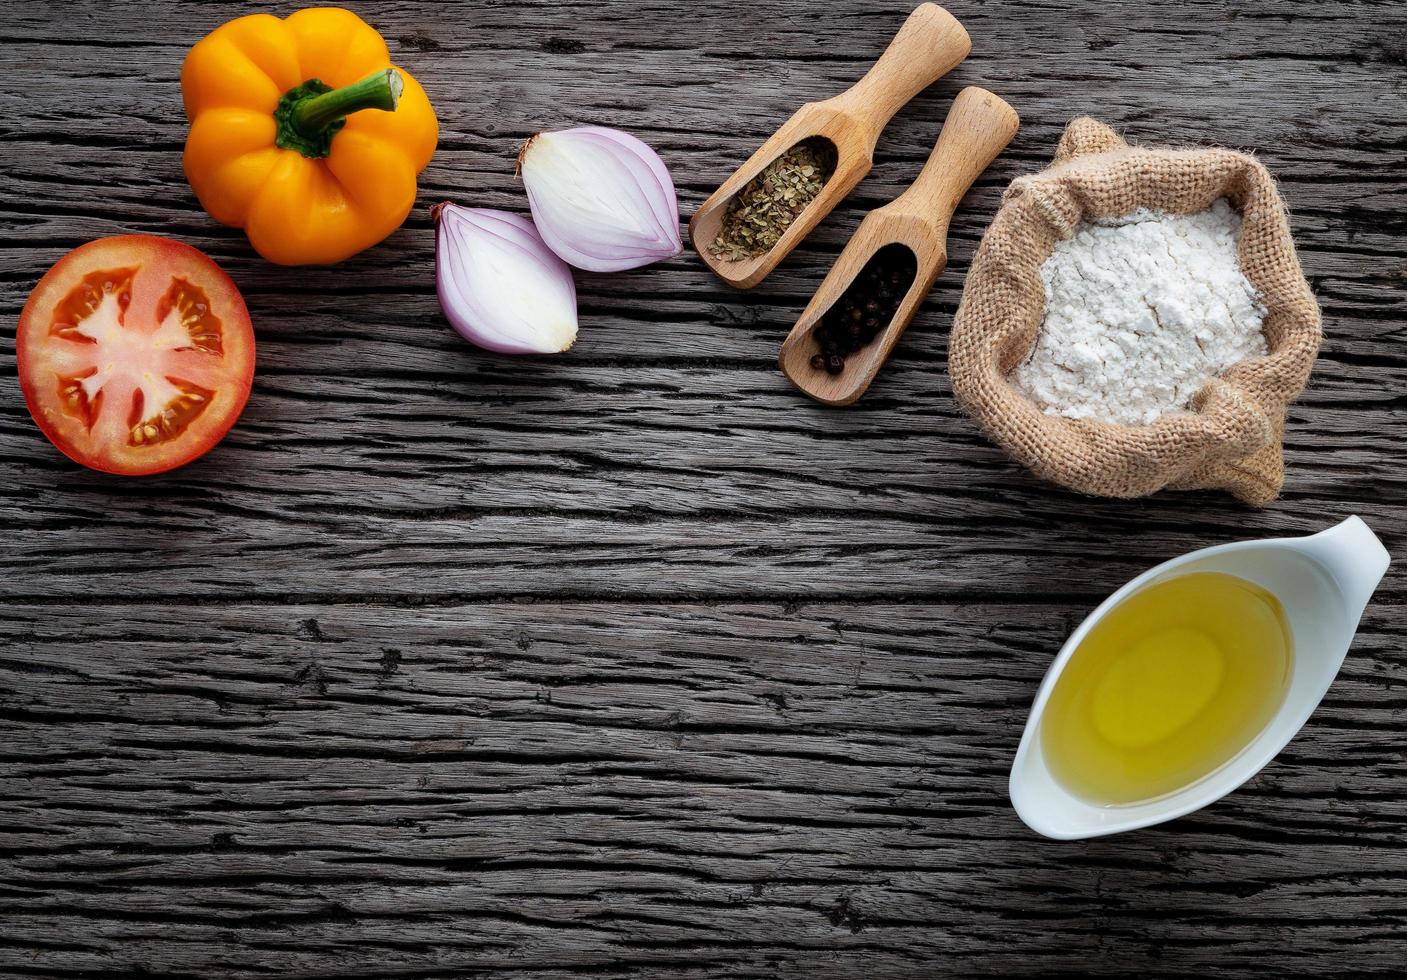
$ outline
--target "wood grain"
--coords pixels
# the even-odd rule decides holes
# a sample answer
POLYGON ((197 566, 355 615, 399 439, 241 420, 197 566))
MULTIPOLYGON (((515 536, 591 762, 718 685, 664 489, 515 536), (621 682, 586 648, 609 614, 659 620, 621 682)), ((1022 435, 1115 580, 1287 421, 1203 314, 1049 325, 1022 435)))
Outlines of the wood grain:
POLYGON ((0 2, 0 162, 0 821, 0 975, 7 977, 803 977, 993 975, 1396 975, 1407 952, 1407 576, 1391 569, 1329 699, 1279 761, 1243 790, 1190 819, 1120 838, 1057 845, 1026 832, 1008 806, 1003 782, 1031 694, 1063 635, 1105 594, 1148 565, 1189 549, 1244 537, 1313 531, 1357 512, 1403 555, 1407 280, 1407 11, 1384 2, 947 3, 974 40, 970 58, 899 112, 881 137, 870 176, 759 288, 737 294, 690 255, 635 273, 580 277, 581 341, 558 360, 505 359, 466 348, 443 323, 434 297, 429 206, 440 200, 526 210, 511 161, 532 131, 588 122, 622 127, 654 144, 673 171, 686 215, 801 104, 842 91, 878 57, 904 11, 867 2, 671 3, 354 3, 432 96, 444 133, 411 221, 385 245, 332 269, 280 270, 202 214, 181 174, 180 59, 198 35, 259 4, 116 0, 49 5, 0 2), (1213 493, 1100 502, 1052 489, 1017 470, 955 410, 945 372, 945 337, 971 254, 1007 182, 1044 165, 1068 119, 1087 112, 1144 142, 1253 149, 1280 180, 1305 269, 1325 310, 1326 342, 1308 392, 1289 412, 1286 493, 1260 512, 1213 493), (223 445, 194 466, 150 480, 119 482, 65 463, 28 420, 14 375, 13 320, 44 269, 83 240, 128 231, 173 235, 211 253, 245 291, 258 333, 259 369, 248 411, 223 445), (896 197, 920 170, 954 94, 969 84, 991 89, 1022 114, 1022 130, 966 197, 949 230, 950 265, 866 398, 843 413, 809 403, 776 371, 774 351, 864 213, 896 197))
POLYGON ((959 22, 945 9, 931 2, 918 5, 905 19, 887 48, 858 81, 837 96, 803 105, 702 203, 689 220, 689 235, 700 259, 729 285, 747 289, 760 283, 856 186, 872 169, 878 137, 897 110, 961 62, 970 51, 971 40, 959 22), (788 150, 808 140, 824 141, 832 146, 838 161, 813 199, 791 222, 767 252, 736 261, 709 253, 709 247, 718 238, 728 203, 788 150))
POLYGON ((824 405, 847 406, 863 396, 947 265, 947 231, 955 211, 975 180, 1008 144, 1019 128, 1019 115, 999 97, 976 86, 968 86, 956 95, 933 149, 913 183, 893 201, 865 215, 780 347, 778 365, 797 389, 824 405), (911 253, 916 271, 895 311, 869 343, 846 357, 844 371, 836 376, 812 366, 811 358, 823 352, 815 333, 821 320, 842 298, 876 255, 891 245, 902 245, 911 253))

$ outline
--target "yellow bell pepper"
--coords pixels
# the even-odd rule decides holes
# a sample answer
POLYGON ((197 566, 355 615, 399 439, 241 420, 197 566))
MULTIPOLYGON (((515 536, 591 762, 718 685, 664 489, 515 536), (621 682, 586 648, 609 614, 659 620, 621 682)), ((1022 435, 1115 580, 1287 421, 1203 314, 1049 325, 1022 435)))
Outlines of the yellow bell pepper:
POLYGON ((382 36, 349 10, 309 7, 283 19, 260 13, 225 23, 197 43, 188 54, 180 74, 185 107, 191 126, 184 152, 185 173, 202 206, 219 222, 244 229, 255 250, 272 262, 289 265, 337 262, 378 243, 403 223, 415 201, 417 177, 429 161, 437 144, 438 122, 424 90, 406 71, 393 66, 382 36))

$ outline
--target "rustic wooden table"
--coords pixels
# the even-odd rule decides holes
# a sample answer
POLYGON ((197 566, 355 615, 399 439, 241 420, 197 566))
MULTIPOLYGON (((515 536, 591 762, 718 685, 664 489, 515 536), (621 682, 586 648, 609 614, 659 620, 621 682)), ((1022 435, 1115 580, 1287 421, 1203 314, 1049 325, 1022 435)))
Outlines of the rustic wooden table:
POLYGON ((1152 562, 1235 538, 1313 531, 1357 512, 1403 555, 1407 275, 1407 14, 1394 2, 951 3, 974 37, 972 58, 896 117, 859 192, 757 291, 732 293, 688 255, 639 273, 581 277, 582 339, 567 357, 519 360, 483 355, 450 335, 434 299, 429 205, 441 199, 523 210, 512 158, 534 129, 598 121, 651 140, 675 172, 685 215, 800 102, 836 93, 858 76, 902 19, 905 5, 867 2, 357 3, 435 100, 443 133, 413 218, 384 245, 333 269, 277 269, 200 211, 182 176, 179 62, 194 39, 253 3, 6 2, 3 10, 0 484, 0 973, 8 977, 230 977, 907 976, 1024 972, 1103 974, 1399 972, 1407 952, 1406 565, 1389 573, 1330 697, 1277 763, 1234 796, 1186 820, 1123 837, 1063 845, 1034 837, 1007 805, 1005 775, 1035 686, 1066 632, 1105 594, 1152 562), (1070 117, 1091 112, 1139 140, 1252 148, 1281 179, 1305 268, 1324 306, 1327 340, 1308 393, 1290 411, 1285 495, 1259 512, 1216 494, 1165 494, 1132 503, 1085 499, 1037 482, 1005 459, 953 406, 944 343, 971 254, 1009 179, 1042 166, 1070 117), (215 453, 166 477, 123 481, 80 469, 57 455, 29 420, 14 377, 13 322, 31 286, 67 248, 123 231, 170 235, 209 251, 244 289, 259 333, 259 372, 245 417, 215 453), (861 214, 896 195, 919 169, 952 96, 967 83, 991 87, 1021 111, 1025 127, 958 212, 950 268, 869 397, 850 411, 823 410, 795 396, 773 365, 777 345, 861 214))

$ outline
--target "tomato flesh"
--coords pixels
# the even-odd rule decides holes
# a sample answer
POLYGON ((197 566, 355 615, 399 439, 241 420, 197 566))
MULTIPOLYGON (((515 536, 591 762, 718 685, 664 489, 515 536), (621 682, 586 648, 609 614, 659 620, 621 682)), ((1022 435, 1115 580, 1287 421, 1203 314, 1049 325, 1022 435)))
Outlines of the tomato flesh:
POLYGON ((152 236, 133 235, 95 240, 67 254, 39 282, 24 308, 16 338, 20 381, 31 414, 49 439, 68 456, 86 466, 112 473, 137 475, 161 472, 188 463, 213 447, 235 422, 247 401, 254 369, 254 338, 245 303, 233 283, 206 255, 187 245, 152 236))

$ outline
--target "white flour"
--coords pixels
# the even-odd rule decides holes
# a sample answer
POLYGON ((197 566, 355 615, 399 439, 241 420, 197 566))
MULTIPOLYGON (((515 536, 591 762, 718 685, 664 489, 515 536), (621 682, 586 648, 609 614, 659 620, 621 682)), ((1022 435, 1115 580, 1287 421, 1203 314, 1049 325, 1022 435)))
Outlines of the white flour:
POLYGON ((1236 253, 1241 219, 1223 199, 1208 210, 1181 217, 1142 210, 1116 220, 1082 225, 1072 239, 1058 243, 1042 267, 1047 313, 1032 354, 1014 373, 1013 382, 1049 414, 1127 424, 1146 424, 1167 413, 1183 410, 1203 383, 1238 361, 1268 352, 1261 326, 1265 312, 1251 284, 1240 271, 1236 253))

